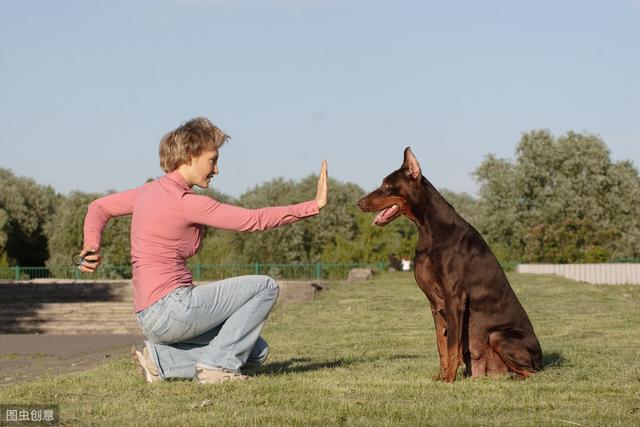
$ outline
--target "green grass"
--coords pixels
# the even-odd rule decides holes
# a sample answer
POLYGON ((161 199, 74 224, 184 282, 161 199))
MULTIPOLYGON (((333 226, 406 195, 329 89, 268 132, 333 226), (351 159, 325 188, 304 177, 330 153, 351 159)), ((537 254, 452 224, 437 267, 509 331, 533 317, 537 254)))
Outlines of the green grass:
POLYGON ((559 277, 510 274, 510 281, 531 319, 542 346, 546 369, 526 381, 505 378, 472 380, 461 378, 451 384, 431 380, 439 368, 432 319, 426 300, 409 274, 393 273, 364 284, 333 284, 312 303, 278 307, 272 314, 263 334, 273 347, 268 364, 248 382, 202 386, 183 380, 146 385, 125 355, 91 371, 45 378, 37 381, 0 388, 0 403, 59 403, 63 425, 157 426, 226 425, 318 425, 391 425, 506 425, 511 426, 640 425, 640 286, 598 286, 576 283, 559 277))

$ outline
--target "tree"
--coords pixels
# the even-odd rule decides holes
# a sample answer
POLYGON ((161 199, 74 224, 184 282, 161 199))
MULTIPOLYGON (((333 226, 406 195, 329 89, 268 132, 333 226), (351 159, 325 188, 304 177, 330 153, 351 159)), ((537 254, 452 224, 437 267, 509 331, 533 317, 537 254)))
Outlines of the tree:
POLYGON ((6 211, 0 208, 0 267, 9 267, 9 262, 6 250, 7 234, 5 229, 8 221, 8 215, 6 211))
POLYGON ((507 260, 520 259, 524 249, 524 242, 522 238, 525 228, 520 222, 519 212, 517 204, 518 196, 514 183, 516 171, 515 166, 502 159, 497 159, 494 155, 489 154, 474 173, 481 186, 479 190, 478 217, 476 227, 488 243, 499 260, 507 260))
POLYGON ((526 246, 525 259, 531 262, 541 262, 564 263, 586 262, 590 263, 607 261, 609 254, 603 246, 591 242, 602 242, 613 237, 610 231, 598 228, 588 221, 569 218, 559 223, 550 225, 540 224, 533 226, 525 238, 526 246))
POLYGON ((51 186, 43 186, 38 184, 30 178, 18 177, 9 170, 0 168, 0 219, 0 241, 4 240, 4 244, 0 244, 0 259, 4 259, 4 262, 11 265, 15 264, 29 266, 43 266, 49 255, 46 236, 44 230, 54 214, 60 199, 51 186))
POLYGON ((612 259, 631 258, 640 258, 640 177, 638 171, 630 161, 621 161, 612 164, 609 170, 609 182, 610 186, 607 190, 604 203, 613 218, 612 224, 607 227, 617 232, 617 238, 612 240, 609 245, 612 259))
POLYGON ((571 132, 555 139, 546 129, 524 133, 516 149, 516 162, 512 163, 489 155, 474 173, 480 184, 480 230, 491 245, 497 247, 502 259, 519 259, 527 261, 578 262, 609 259, 624 256, 638 256, 637 238, 640 232, 639 206, 640 198, 640 182, 637 171, 630 162, 612 162, 607 147, 598 136, 571 132))

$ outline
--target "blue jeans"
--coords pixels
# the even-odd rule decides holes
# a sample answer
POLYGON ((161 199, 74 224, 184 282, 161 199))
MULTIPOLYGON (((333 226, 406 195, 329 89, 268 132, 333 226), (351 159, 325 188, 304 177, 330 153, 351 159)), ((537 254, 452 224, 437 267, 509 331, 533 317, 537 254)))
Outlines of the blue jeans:
POLYGON ((145 343, 159 371, 161 378, 194 378, 196 363, 208 369, 222 369, 238 373, 240 368, 260 365, 265 360, 269 350, 267 343, 259 336, 264 324, 278 297, 278 284, 268 276, 253 275, 236 277, 199 286, 187 285, 178 288, 147 308, 137 313, 138 321, 148 341, 145 343))

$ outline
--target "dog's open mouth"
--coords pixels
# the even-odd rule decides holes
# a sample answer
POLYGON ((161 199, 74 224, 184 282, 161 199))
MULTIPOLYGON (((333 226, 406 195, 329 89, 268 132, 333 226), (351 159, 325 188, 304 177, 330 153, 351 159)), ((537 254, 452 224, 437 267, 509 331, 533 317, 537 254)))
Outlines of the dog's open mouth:
POLYGON ((385 208, 378 212, 373 222, 374 225, 383 226, 394 220, 396 218, 401 214, 400 207, 395 204, 391 206, 386 208, 385 208))

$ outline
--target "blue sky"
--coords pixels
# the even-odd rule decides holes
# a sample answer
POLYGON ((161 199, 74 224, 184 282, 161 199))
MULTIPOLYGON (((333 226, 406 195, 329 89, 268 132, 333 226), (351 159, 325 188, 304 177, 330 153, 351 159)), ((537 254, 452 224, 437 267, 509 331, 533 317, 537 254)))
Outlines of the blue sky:
POLYGON ((489 152, 510 159, 522 132, 545 127, 558 136, 569 130, 599 134, 607 144, 614 160, 629 159, 640 166, 640 0, 592 1, 565 0, 413 1, 319 0, 224 1, 220 0, 128 1, 1 0, 0 11, 0 166, 54 187, 58 192, 125 190, 161 174, 156 148, 162 135, 193 116, 207 116, 233 137, 221 151, 220 176, 213 180, 213 188, 235 196, 276 176, 297 179, 319 171, 322 158, 328 159, 330 176, 372 190, 383 177, 401 164, 403 147, 410 145, 422 165, 423 174, 438 187, 473 194, 478 190, 471 174, 489 152))

